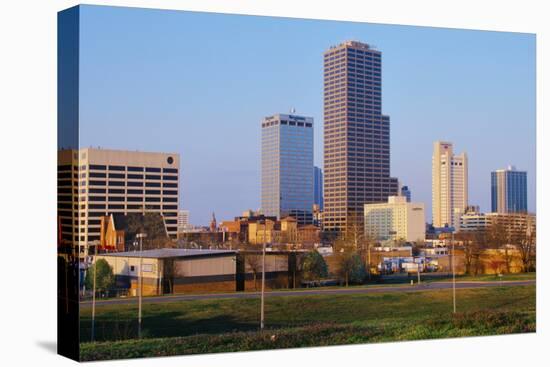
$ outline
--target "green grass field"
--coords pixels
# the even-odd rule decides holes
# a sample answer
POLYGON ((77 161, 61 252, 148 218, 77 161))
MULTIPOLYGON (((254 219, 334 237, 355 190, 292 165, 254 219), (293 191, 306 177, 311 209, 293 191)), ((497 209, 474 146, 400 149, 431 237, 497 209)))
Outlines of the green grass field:
POLYGON ((501 277, 493 275, 483 275, 473 276, 463 275, 456 277, 456 281, 509 281, 532 280, 536 280, 536 273, 519 273, 517 274, 503 274, 501 277))
POLYGON ((144 304, 143 340, 135 340, 137 333, 137 305, 101 305, 96 310, 96 342, 90 344, 90 307, 81 311, 81 359, 86 360, 108 359, 268 349, 436 338, 530 332, 535 331, 535 286, 457 289, 457 315, 452 315, 452 299, 450 290, 427 291, 411 293, 396 293, 271 297, 266 299, 266 330, 259 333, 259 299, 237 299, 181 301, 177 302, 144 304))

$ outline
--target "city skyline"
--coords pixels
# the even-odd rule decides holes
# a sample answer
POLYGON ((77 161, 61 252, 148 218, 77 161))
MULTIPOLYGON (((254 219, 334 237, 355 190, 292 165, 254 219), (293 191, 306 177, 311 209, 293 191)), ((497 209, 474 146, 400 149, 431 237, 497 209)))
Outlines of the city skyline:
MULTIPOLYGON (((177 151, 181 158, 181 180, 180 207, 193 211, 194 224, 207 224, 213 210, 220 219, 231 218, 246 209, 259 209, 260 145, 258 124, 266 113, 296 108, 297 114, 310 116, 322 122, 322 51, 351 38, 374 45, 383 53, 383 113, 392 117, 391 142, 391 174, 415 192, 415 201, 425 202, 427 222, 431 216, 431 196, 430 169, 431 143, 435 140, 452 140, 459 151, 467 151, 470 159, 470 182, 469 203, 480 205, 483 211, 490 211, 489 172, 513 162, 535 178, 534 153, 534 60, 532 54, 535 39, 532 35, 383 25, 163 11, 147 12, 141 9, 108 8, 84 6, 82 11, 81 120, 81 146, 101 146, 105 148, 150 151, 177 151), (198 28, 205 17, 214 21, 215 29, 193 34, 193 38, 181 37, 198 28), (137 26, 155 18, 163 14, 163 23, 146 34, 137 26), (194 57, 181 58, 187 49, 206 40, 212 41, 194 57), (271 49, 286 50, 294 57, 265 57, 271 49), (241 57, 217 57, 218 53, 226 56, 230 46, 241 57), (270 30, 283 23, 287 30, 273 34, 270 30), (252 43, 258 47, 253 54, 245 48, 252 43), (226 35, 235 30, 241 39, 226 35), (262 75, 267 67, 271 77, 262 75), (255 89, 266 93, 253 94, 255 89), (294 83, 301 88, 289 88, 294 83), (214 183, 221 175, 224 179, 214 183)), ((315 165, 322 167, 322 130, 315 129, 315 165)), ((535 182, 534 178, 528 182, 528 211, 535 211, 535 182)))

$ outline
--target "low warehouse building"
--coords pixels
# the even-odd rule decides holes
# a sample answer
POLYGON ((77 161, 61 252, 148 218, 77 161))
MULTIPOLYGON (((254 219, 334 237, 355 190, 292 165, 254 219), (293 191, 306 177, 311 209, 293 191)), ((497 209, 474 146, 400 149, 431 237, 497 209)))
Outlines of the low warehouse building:
MULTIPOLYGON (((140 273, 140 261, 142 264, 142 273, 143 295, 157 295, 177 293, 212 291, 216 292, 256 290, 260 287, 262 268, 262 252, 257 250, 253 251, 180 249, 167 248, 152 250, 98 254, 94 260, 104 259, 112 267, 117 289, 129 289, 129 296, 136 296, 138 291, 138 284, 140 273)), ((297 269, 297 251, 266 251, 266 288, 294 288, 299 282, 299 275, 297 269)))
POLYGON ((137 295, 140 261, 142 265, 142 273, 143 295, 157 295, 190 291, 234 291, 236 282, 236 251, 224 250, 167 249, 160 249, 130 252, 122 252, 97 255, 95 260, 105 259, 113 269, 117 288, 126 288, 130 290, 130 295, 137 295))

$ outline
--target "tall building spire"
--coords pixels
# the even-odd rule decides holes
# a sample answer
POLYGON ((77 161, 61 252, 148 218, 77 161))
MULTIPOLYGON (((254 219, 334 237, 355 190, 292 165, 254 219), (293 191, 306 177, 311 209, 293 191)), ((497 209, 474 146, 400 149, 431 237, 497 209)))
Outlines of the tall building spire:
POLYGON ((212 212, 212 217, 209 228, 210 228, 210 231, 213 232, 217 231, 217 224, 215 214, 216 213, 212 212))

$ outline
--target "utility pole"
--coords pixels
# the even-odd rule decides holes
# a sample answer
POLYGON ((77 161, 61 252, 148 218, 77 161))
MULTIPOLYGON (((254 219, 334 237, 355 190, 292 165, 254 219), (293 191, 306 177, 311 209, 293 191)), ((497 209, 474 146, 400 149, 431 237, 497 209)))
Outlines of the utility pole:
POLYGON ((262 276, 261 297, 261 312, 260 329, 263 330, 264 328, 264 309, 265 287, 265 262, 266 250, 266 246, 265 237, 264 239, 262 257, 262 276))
POLYGON ((147 235, 144 233, 138 233, 136 236, 139 238, 140 242, 140 256, 139 254, 140 260, 139 268, 138 287, 138 338, 141 338, 142 320, 142 269, 143 261, 142 246, 143 240, 147 235))
POLYGON ((91 341, 93 342, 95 338, 95 311, 96 291, 97 263, 97 259, 96 255, 97 251, 97 245, 96 245, 94 253, 94 257, 93 262, 94 262, 93 281, 93 285, 92 306, 92 311, 91 332, 91 341))
POLYGON ((452 232, 451 233, 452 256, 452 264, 453 294, 453 313, 456 313, 456 292, 455 271, 455 255, 454 234, 454 228, 451 228, 452 232))
MULTIPOLYGON (((417 282, 419 286, 420 284, 420 280, 421 282, 420 277, 421 265, 422 264, 418 263, 417 272, 417 278, 418 276, 417 282)), ((420 262, 420 259, 419 260, 420 262)))

